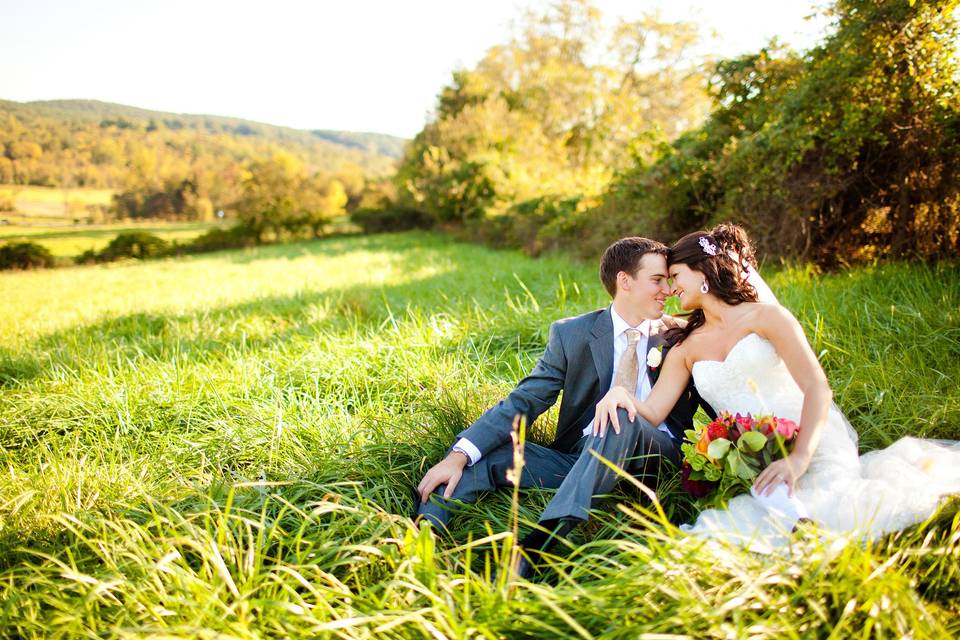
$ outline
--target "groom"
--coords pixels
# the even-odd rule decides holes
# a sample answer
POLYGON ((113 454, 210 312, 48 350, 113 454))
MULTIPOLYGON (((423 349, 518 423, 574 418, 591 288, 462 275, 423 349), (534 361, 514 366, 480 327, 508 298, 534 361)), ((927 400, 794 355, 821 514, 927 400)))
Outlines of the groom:
POLYGON ((662 313, 669 290, 666 259, 667 247, 660 242, 638 237, 623 238, 607 248, 601 259, 600 278, 613 299, 610 307, 552 323, 546 349, 532 371, 511 393, 460 434, 444 459, 428 470, 416 489, 417 515, 445 529, 457 502, 473 503, 483 492, 510 485, 506 474, 513 466, 512 430, 515 416, 524 416, 528 425, 552 406, 562 391, 556 437, 548 447, 526 442, 520 486, 558 489, 539 520, 540 530, 535 530, 521 544, 530 552, 542 551, 580 522, 587 520, 593 497, 613 490, 619 476, 591 452, 595 452, 653 488, 666 461, 679 466, 684 429, 692 428, 693 415, 702 401, 691 383, 663 425, 651 425, 638 416, 632 423, 623 409, 619 415, 620 433, 608 428, 604 437, 593 435, 594 408, 614 382, 633 390, 643 400, 655 381, 665 348, 663 332, 678 322, 662 313))

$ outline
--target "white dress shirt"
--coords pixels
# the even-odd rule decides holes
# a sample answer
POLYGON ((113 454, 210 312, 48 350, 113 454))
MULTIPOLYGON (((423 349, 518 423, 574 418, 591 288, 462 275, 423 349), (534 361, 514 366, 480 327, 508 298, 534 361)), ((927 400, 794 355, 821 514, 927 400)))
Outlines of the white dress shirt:
MULTIPOLYGON (((610 309, 613 322, 614 348, 613 360, 614 368, 610 382, 612 386, 619 362, 628 345, 626 330, 632 328, 639 330, 644 336, 637 342, 638 358, 638 381, 636 394, 638 399, 644 400, 649 396, 651 389, 650 381, 647 372, 647 346, 650 332, 653 321, 645 320, 636 327, 631 327, 615 310, 611 304, 610 309)), ((462 451, 469 459, 468 466, 475 464, 483 456, 478 448, 466 438, 460 438, 455 444, 453 449, 462 451)), ((591 435, 593 427, 593 420, 583 431, 584 436, 591 435)), ((673 436, 665 424, 660 424, 657 428, 673 436)))

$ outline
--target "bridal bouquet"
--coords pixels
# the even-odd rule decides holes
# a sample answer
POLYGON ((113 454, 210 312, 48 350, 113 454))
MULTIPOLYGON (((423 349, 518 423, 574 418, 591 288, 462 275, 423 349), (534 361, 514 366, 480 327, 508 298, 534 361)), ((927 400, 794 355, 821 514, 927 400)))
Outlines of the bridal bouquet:
POLYGON ((787 455, 796 439, 800 427, 792 420, 770 416, 733 415, 724 411, 712 422, 697 429, 685 431, 688 441, 683 444, 682 485, 687 492, 698 498, 706 497, 712 493, 715 501, 722 502, 731 497, 749 490, 759 472, 773 461, 787 455))

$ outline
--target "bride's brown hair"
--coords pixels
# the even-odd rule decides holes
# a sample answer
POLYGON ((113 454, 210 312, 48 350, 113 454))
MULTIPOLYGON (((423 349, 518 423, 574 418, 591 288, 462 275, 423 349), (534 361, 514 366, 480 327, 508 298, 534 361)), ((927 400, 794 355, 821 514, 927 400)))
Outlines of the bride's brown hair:
MULTIPOLYGON (((688 234, 671 246, 667 258, 668 265, 683 264, 703 275, 709 288, 709 293, 730 305, 737 305, 746 302, 758 302, 758 296, 755 287, 746 280, 745 267, 754 267, 756 263, 752 248, 745 231, 736 225, 724 224, 715 228, 717 234, 701 231, 688 234)), ((679 344, 706 321, 702 308, 688 314, 686 326, 669 330, 665 337, 672 344, 679 344)))

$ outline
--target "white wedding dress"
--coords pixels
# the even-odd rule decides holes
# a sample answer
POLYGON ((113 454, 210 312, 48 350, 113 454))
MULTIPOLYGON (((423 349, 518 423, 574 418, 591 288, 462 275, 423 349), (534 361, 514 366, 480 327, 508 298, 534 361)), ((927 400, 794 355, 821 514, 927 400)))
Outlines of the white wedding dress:
MULTIPOLYGON (((794 496, 820 529, 851 534, 860 539, 872 539, 923 521, 933 513, 944 496, 960 492, 960 444, 905 437, 887 448, 858 456, 856 434, 836 406, 832 405, 817 448, 807 471, 798 481, 794 496)), ((723 361, 697 361, 691 373, 699 393, 717 412, 771 414, 800 422, 803 394, 771 343, 752 332, 737 342, 723 361)), ((702 512, 694 524, 682 527, 689 532, 722 538, 759 550, 785 544, 798 515, 790 509, 772 508, 768 499, 746 494, 730 499, 727 509, 712 509, 702 512)))

